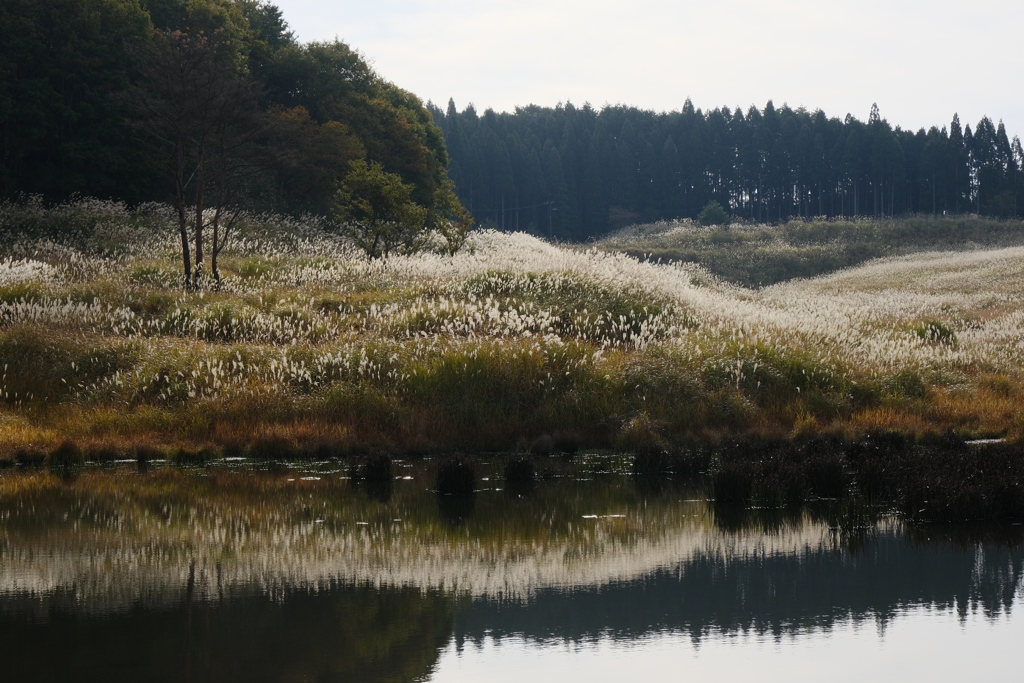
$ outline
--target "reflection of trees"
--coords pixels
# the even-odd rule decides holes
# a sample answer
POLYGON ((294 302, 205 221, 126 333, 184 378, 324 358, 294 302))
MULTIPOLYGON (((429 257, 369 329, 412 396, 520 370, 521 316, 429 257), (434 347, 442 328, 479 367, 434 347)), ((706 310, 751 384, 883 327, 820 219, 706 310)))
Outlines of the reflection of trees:
POLYGON ((780 635, 830 626, 850 618, 886 621, 905 606, 930 605, 964 614, 974 609, 993 615, 1010 609, 1024 576, 1023 533, 995 534, 990 526, 967 536, 936 525, 909 529, 878 519, 875 510, 851 501, 825 501, 806 509, 733 508, 694 501, 695 493, 676 483, 647 487, 624 475, 536 482, 529 493, 481 488, 465 509, 443 507, 462 497, 439 497, 426 489, 428 463, 380 493, 328 473, 307 478, 290 471, 256 473, 204 470, 202 475, 160 468, 141 476, 92 469, 70 483, 39 473, 0 476, 0 658, 17 679, 65 680, 84 665, 113 679, 157 668, 167 680, 408 680, 425 674, 450 637, 477 639, 485 634, 577 639, 608 633, 624 638, 673 629, 700 638, 713 631, 750 631, 780 635), (506 602, 472 599, 487 595, 506 602))
POLYGON ((814 629, 827 629, 844 620, 876 620, 883 625, 907 606, 929 606, 942 610, 956 610, 963 618, 973 609, 992 617, 1009 611, 1024 580, 1024 549, 1019 542, 975 544, 931 540, 921 543, 898 531, 883 531, 861 541, 856 552, 824 547, 794 553, 768 554, 755 550, 732 556, 715 549, 638 580, 567 591, 542 589, 528 602, 475 601, 457 615, 457 639, 481 640, 486 633, 498 638, 514 635, 540 639, 584 640, 608 633, 617 638, 632 638, 656 632, 682 631, 697 640, 713 632, 753 632, 778 636, 814 629))
POLYGON ((128 681, 408 681, 428 675, 441 650, 450 640, 453 626, 451 601, 435 593, 416 590, 332 585, 316 590, 289 590, 280 595, 236 597, 229 600, 184 602, 175 609, 153 611, 136 609, 102 618, 81 618, 63 609, 54 610, 44 625, 29 619, 7 619, 0 626, 0 656, 7 680, 70 681, 88 671, 91 680, 128 681))

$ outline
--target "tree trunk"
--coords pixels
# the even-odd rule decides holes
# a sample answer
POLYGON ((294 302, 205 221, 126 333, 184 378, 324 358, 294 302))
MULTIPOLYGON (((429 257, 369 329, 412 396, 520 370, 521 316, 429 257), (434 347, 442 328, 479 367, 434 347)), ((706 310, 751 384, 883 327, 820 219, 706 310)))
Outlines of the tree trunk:
POLYGON ((220 284, 220 276, 218 266, 218 254, 220 250, 219 239, 219 231, 222 202, 218 201, 212 224, 211 266, 211 273, 215 283, 220 284))
POLYGON ((183 270, 183 282, 186 289, 191 287, 192 281, 192 275, 186 207, 185 186, 185 144, 183 136, 179 134, 175 153, 176 191, 175 199, 179 222, 179 230, 182 246, 183 270))
POLYGON ((197 288, 201 285, 203 266, 203 244, 205 196, 205 179, 204 175, 205 167, 204 161, 205 145, 200 144, 197 154, 196 182, 197 180, 195 216, 195 263, 194 284, 197 288))

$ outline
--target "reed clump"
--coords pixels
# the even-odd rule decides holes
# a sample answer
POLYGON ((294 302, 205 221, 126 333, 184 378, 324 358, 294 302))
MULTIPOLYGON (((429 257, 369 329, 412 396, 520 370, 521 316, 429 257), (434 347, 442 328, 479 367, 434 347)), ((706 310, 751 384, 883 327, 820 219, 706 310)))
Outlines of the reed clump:
POLYGON ((59 445, 46 456, 46 466, 51 473, 64 478, 69 478, 78 474, 85 465, 85 456, 81 447, 75 441, 67 440, 59 445))
POLYGON ((210 446, 194 447, 183 446, 174 449, 170 454, 170 459, 172 463, 180 467, 202 467, 208 465, 217 458, 218 454, 216 450, 210 446))
POLYGON ((24 467, 41 467, 47 459, 47 452, 40 447, 32 445, 27 445, 15 448, 11 460, 5 462, 12 462, 24 467))
POLYGON ((361 479, 372 481, 389 481, 393 479, 393 462, 390 456, 386 454, 376 454, 368 457, 355 467, 355 477, 361 479))
POLYGON ((533 481, 536 477, 536 471, 533 463, 529 458, 513 457, 506 462, 503 469, 503 475, 505 480, 509 482, 516 482, 533 481))
POLYGON ((583 442, 583 437, 577 432, 569 430, 556 430, 552 435, 552 447, 554 452, 569 456, 575 455, 582 448, 583 442))
POLYGON ((753 495, 755 478, 754 468, 751 464, 737 461, 728 461, 716 468, 712 476, 710 496, 718 505, 743 506, 750 504, 753 495))
POLYGON ((547 434, 543 434, 534 439, 530 444, 529 449, 530 453, 536 456, 550 456, 555 450, 555 445, 553 437, 547 434))
POLYGON ((435 489, 440 495, 465 495, 473 493, 476 487, 477 479, 476 468, 472 462, 462 457, 451 457, 443 460, 437 466, 435 489))

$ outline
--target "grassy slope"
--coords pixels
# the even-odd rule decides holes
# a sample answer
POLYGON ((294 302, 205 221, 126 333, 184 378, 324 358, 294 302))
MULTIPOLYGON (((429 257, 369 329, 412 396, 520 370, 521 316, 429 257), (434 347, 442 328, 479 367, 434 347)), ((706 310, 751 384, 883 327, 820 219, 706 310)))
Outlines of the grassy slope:
POLYGON ((469 251, 450 259, 430 254, 369 264, 317 224, 250 218, 223 261, 223 287, 185 294, 177 286, 177 258, 170 218, 155 206, 132 212, 113 205, 85 202, 49 210, 30 206, 0 206, 0 228, 6 236, 0 271, 0 361, 3 365, 0 458, 32 458, 71 436, 97 457, 113 457, 143 445, 274 456, 303 452, 426 451, 446 449, 513 449, 544 434, 562 433, 593 447, 643 448, 686 442, 716 442, 739 435, 778 437, 827 432, 850 436, 891 428, 916 437, 951 429, 964 436, 1020 436, 1022 311, 1018 273, 1024 265, 1024 248, 920 255, 879 262, 814 280, 788 282, 755 292, 723 283, 699 267, 645 263, 624 255, 552 247, 525 235, 477 234, 469 251))
POLYGON ((908 218, 871 220, 796 220, 780 225, 742 224, 701 228, 688 221, 664 222, 629 227, 598 242, 599 248, 624 252, 643 259, 700 263, 715 275, 746 287, 767 286, 798 277, 812 277, 859 265, 871 259, 911 254, 923 251, 985 249, 1024 245, 1024 222, 979 218, 968 216, 946 217, 917 216, 908 218))

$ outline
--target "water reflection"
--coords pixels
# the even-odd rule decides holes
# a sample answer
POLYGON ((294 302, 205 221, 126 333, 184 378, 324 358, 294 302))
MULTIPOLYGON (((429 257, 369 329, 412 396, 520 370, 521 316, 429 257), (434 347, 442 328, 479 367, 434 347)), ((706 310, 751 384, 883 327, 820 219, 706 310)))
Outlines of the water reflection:
POLYGON ((592 463, 542 481, 506 482, 484 475, 484 488, 469 496, 439 496, 430 490, 430 465, 397 463, 394 481, 355 481, 329 467, 271 471, 219 468, 185 471, 156 467, 88 471, 72 481, 41 472, 0 474, 0 657, 19 678, 62 681, 83 673, 109 680, 412 680, 428 678, 448 644, 500 640, 587 642, 599 638, 628 642, 675 632, 697 643, 731 633, 781 636, 831 630, 849 621, 885 624, 910 607, 924 606, 960 617, 1005 615, 1020 595, 1024 565, 1021 527, 909 527, 851 500, 826 502, 804 509, 747 509, 707 504, 695 485, 602 473, 592 463))
POLYGON ((476 504, 476 493, 460 494, 437 495, 438 511, 440 518, 453 527, 458 527, 464 525, 474 513, 476 504))
POLYGON ((9 603, 20 598, 8 594, 0 634, 0 654, 3 658, 6 680, 25 681, 107 680, 120 681, 411 681, 429 674, 439 651, 450 641, 453 626, 452 601, 434 592, 366 586, 325 585, 314 589, 289 588, 272 594, 260 594, 258 589, 199 599, 184 586, 179 603, 156 610, 133 605, 98 618, 86 618, 77 610, 74 587, 40 599, 22 595, 23 609, 9 603))

